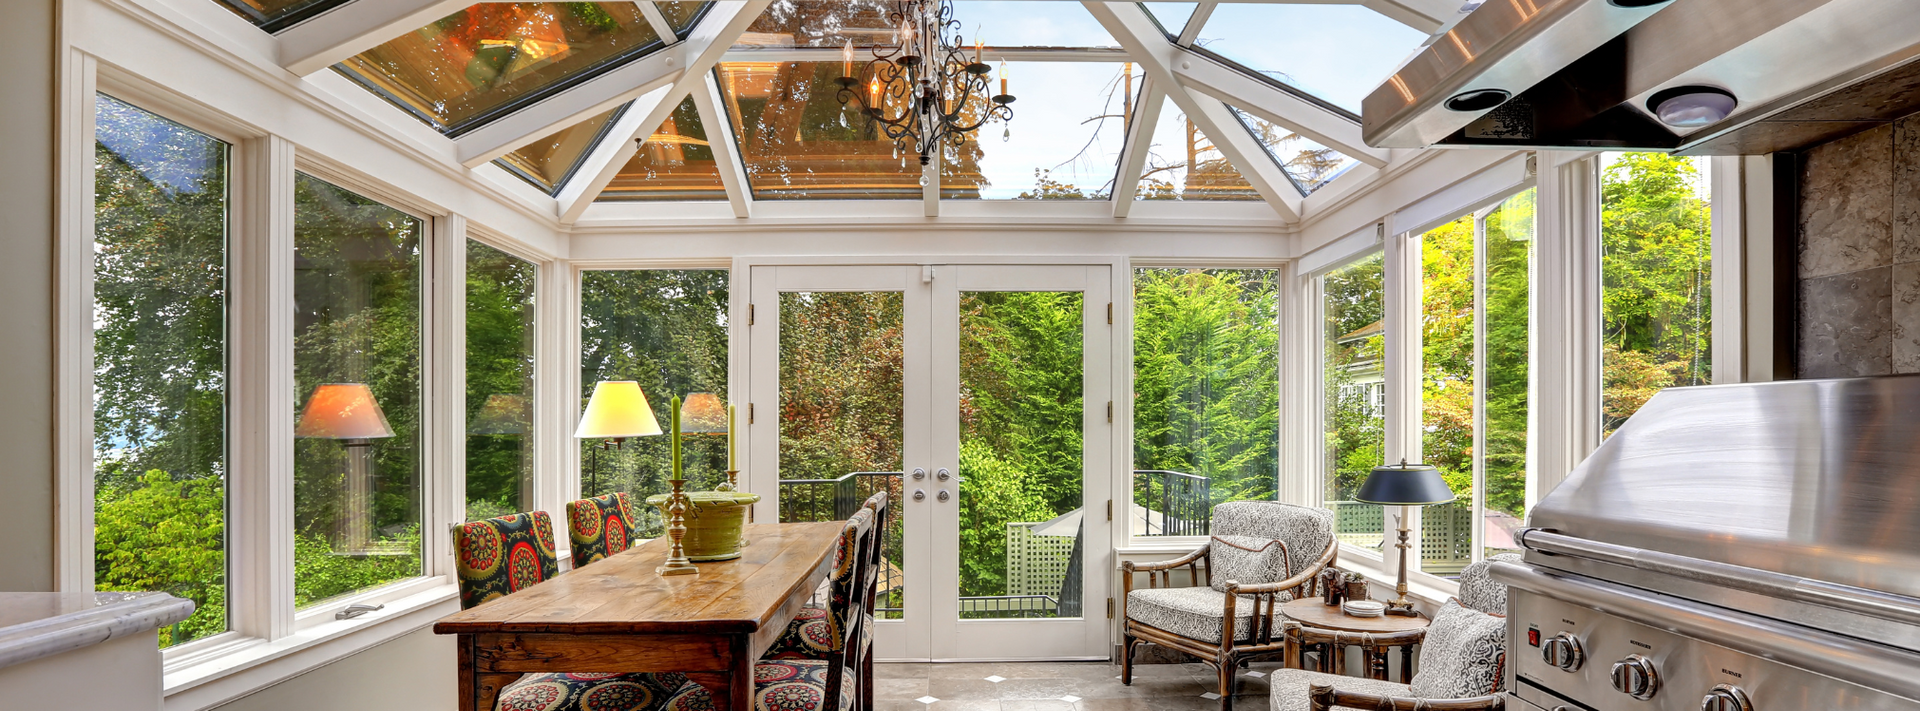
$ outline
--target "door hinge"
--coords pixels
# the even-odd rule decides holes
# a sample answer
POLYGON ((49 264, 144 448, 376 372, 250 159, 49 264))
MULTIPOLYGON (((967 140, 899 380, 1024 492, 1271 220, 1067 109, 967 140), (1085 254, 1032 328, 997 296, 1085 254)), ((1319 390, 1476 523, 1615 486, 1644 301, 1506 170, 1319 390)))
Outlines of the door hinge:
POLYGON ((1113 500, 1109 498, 1106 502, 1106 521, 1113 521, 1113 500))
POLYGON ((754 424, 754 404, 749 402, 748 424, 754 424))
POLYGON ((1107 619, 1114 619, 1114 598, 1108 597, 1106 600, 1106 615, 1107 619))
POLYGON ((1106 421, 1111 424, 1114 420, 1114 410, 1113 401, 1108 401, 1106 407, 1106 421))
POLYGON ((1106 320, 1107 324, 1112 325, 1114 322, 1114 306, 1113 302, 1108 302, 1106 309, 1106 320))
POLYGON ((751 326, 755 323, 755 304, 749 304, 748 321, 748 325, 751 326))

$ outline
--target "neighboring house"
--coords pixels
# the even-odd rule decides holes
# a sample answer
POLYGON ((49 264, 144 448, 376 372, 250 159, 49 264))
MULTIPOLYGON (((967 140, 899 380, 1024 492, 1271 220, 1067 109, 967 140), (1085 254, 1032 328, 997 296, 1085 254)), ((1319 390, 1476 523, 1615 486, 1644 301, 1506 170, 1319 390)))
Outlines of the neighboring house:
MULTIPOLYGON (((1384 377, 1384 365, 1378 357, 1361 357, 1354 360, 1345 367, 1350 381, 1341 388, 1347 392, 1360 391, 1366 395, 1364 400, 1371 409, 1370 416, 1384 419, 1386 396, 1384 377)), ((1377 321, 1338 337, 1334 343, 1345 352, 1357 350, 1360 344, 1370 338, 1384 334, 1384 320, 1377 321)))

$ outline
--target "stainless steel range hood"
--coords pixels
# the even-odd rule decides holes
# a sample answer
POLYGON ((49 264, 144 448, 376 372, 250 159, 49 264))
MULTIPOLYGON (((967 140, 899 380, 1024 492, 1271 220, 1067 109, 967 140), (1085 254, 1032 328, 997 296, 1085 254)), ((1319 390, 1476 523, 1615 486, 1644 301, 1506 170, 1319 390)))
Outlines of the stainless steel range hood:
POLYGON ((1363 138, 1378 147, 1468 146, 1662 150, 1689 154, 1754 154, 1797 148, 1866 129, 1920 110, 1920 0, 1489 0, 1415 56, 1363 103, 1363 138), (1663 89, 1706 86, 1732 93, 1739 104, 1724 120, 1703 127, 1676 129, 1657 121, 1647 102, 1663 89), (1495 107, 1474 106, 1473 98, 1498 97, 1501 91, 1512 97, 1495 107))

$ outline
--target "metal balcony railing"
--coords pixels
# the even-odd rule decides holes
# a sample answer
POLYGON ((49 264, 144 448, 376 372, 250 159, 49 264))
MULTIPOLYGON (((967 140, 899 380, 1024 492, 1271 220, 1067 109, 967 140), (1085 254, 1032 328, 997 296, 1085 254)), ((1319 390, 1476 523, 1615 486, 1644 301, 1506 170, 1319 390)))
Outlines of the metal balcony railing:
POLYGON ((1134 475, 1134 504, 1145 509, 1144 516, 1145 536, 1202 536, 1209 535, 1212 505, 1209 478, 1201 475, 1165 470, 1135 470, 1134 475))

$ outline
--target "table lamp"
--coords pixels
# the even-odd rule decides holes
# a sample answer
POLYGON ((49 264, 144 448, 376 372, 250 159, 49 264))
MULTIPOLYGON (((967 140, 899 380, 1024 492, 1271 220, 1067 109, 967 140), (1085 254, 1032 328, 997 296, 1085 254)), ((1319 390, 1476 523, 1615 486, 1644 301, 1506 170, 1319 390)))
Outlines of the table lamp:
MULTIPOLYGON (((636 381, 598 381, 574 435, 578 439, 598 438, 609 439, 612 446, 617 446, 627 437, 660 435, 662 431, 646 397, 636 381)), ((591 488, 597 493, 597 452, 592 467, 593 480, 591 488)))
POLYGON ((1388 602, 1390 614, 1415 615, 1408 594, 1407 560, 1409 553, 1408 507, 1447 503, 1454 500, 1454 494, 1436 468, 1422 464, 1408 464, 1404 459, 1399 465, 1385 465, 1372 469, 1354 499, 1364 503, 1401 506, 1398 533, 1399 565, 1395 599, 1388 602))

